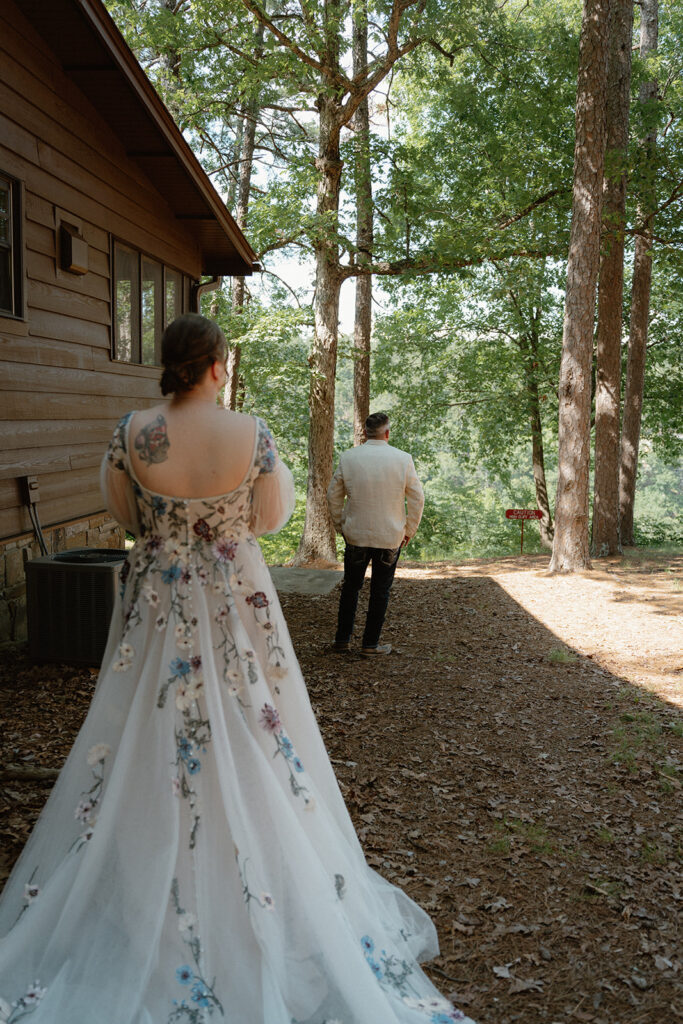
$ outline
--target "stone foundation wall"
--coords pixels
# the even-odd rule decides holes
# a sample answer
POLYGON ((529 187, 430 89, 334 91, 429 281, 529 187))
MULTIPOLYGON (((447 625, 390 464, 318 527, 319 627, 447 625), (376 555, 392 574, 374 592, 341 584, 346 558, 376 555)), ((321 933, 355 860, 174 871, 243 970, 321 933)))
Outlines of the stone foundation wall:
MULTIPOLYGON (((25 562, 41 555, 40 547, 33 534, 28 533, 0 542, 0 641, 26 640, 26 588, 24 566, 25 562)), ((122 527, 107 514, 100 514, 89 518, 71 521, 52 527, 42 528, 49 554, 77 548, 123 548, 125 544, 125 533, 122 527)))

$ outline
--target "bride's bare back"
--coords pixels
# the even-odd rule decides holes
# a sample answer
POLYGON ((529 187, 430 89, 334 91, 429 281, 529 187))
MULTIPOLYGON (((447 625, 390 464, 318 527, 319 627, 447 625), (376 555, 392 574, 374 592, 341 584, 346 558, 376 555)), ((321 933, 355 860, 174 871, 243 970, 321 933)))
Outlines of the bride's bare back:
POLYGON ((129 435, 131 460, 136 477, 143 486, 157 493, 184 498, 199 498, 227 494, 242 483, 250 468, 255 440, 256 422, 252 417, 220 408, 210 401, 185 401, 181 399, 136 412, 131 422, 129 435))

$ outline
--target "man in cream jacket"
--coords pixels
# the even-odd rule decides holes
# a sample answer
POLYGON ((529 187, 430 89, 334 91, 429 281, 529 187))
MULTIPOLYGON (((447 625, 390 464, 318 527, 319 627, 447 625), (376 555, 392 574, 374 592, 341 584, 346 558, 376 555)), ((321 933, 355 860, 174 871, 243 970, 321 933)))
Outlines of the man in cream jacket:
POLYGON ((343 452, 327 492, 328 505, 335 528, 345 538, 344 577, 339 606, 337 631, 334 650, 349 650, 359 594, 368 564, 372 563, 370 594, 361 653, 368 656, 391 653, 391 644, 378 644, 396 568, 401 549, 414 535, 419 525, 424 504, 424 495, 411 455, 389 445, 390 423, 386 413, 373 413, 366 420, 366 443, 343 452))

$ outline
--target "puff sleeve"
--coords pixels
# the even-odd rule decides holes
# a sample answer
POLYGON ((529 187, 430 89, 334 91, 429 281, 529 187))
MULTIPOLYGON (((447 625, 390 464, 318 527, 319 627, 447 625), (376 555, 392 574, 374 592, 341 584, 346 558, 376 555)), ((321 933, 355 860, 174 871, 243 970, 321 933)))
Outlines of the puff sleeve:
POLYGON ((127 469, 126 436, 127 424, 133 414, 132 412, 121 419, 117 425, 100 467, 100 487, 106 509, 129 533, 138 536, 140 532, 140 526, 136 500, 131 479, 127 469))
POLYGON ((257 436, 254 469, 258 471, 253 484, 251 526, 253 532, 257 537, 267 533, 276 533, 284 526, 291 516, 295 506, 295 492, 292 474, 279 457, 273 437, 263 420, 257 418, 257 436))

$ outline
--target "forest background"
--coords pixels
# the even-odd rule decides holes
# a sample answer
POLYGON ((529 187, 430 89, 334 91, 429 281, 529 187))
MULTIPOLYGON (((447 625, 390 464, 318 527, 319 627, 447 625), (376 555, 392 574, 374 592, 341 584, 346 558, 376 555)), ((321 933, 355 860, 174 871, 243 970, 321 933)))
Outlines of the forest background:
MULTIPOLYGON (((331 472, 331 458, 357 441, 363 404, 392 415, 392 443, 413 453, 427 495, 423 523, 406 554, 417 559, 495 555, 518 551, 520 529, 503 517, 506 507, 541 507, 545 520, 526 529, 524 546, 531 552, 551 542, 558 445, 558 389, 571 213, 575 110, 582 8, 580 0, 267 0, 107 0, 108 8, 259 256, 263 272, 204 295, 202 311, 219 321, 231 346, 226 404, 266 417, 277 437, 281 453, 294 472, 300 499, 289 527, 263 544, 270 562, 294 557, 331 472), (356 289, 355 323, 342 307, 356 289), (343 329, 336 335, 341 287, 343 329)), ((652 238, 653 267, 634 531, 636 544, 683 544, 683 5, 679 0, 660 0, 657 50, 642 54, 638 47, 641 5, 635 5, 629 143, 620 167, 606 165, 606 175, 624 174, 627 184, 621 381, 626 379, 633 255, 645 197, 657 216, 652 238)))

